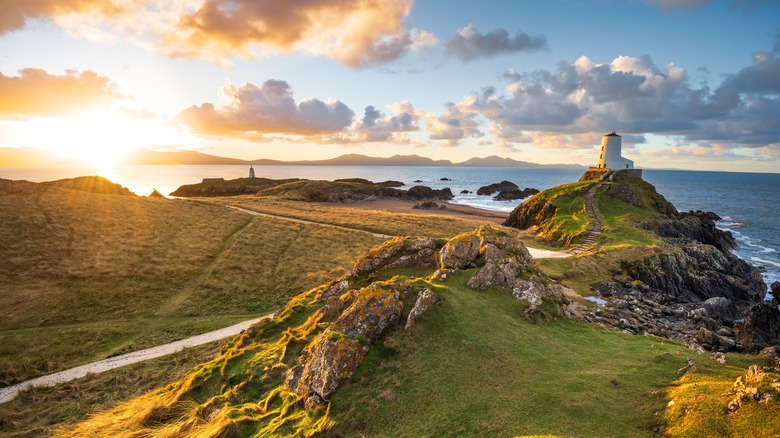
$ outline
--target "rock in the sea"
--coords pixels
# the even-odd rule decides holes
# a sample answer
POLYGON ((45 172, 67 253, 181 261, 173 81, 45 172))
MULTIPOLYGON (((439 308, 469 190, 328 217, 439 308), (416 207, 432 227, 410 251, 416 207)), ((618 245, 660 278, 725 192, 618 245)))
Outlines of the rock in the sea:
POLYGON ((463 190, 459 193, 462 194, 469 194, 472 193, 468 190, 463 190))
POLYGON ((517 189, 509 190, 503 190, 498 193, 499 194, 492 198, 497 201, 504 201, 513 200, 524 199, 533 195, 540 192, 539 190, 531 188, 526 188, 522 190, 517 189))
POLYGON ((425 313, 436 304, 442 301, 442 297, 428 288, 425 288, 423 291, 419 292, 414 305, 407 318, 405 326, 405 330, 413 326, 421 317, 425 313))
POLYGON ((435 189, 425 186, 414 186, 405 192, 402 196, 404 199, 417 200, 450 200, 454 198, 454 196, 449 188, 439 189, 435 189))
POLYGON ((515 184, 508 181, 502 181, 502 182, 480 187, 477 191, 477 195, 492 195, 495 193, 503 191, 517 190, 520 188, 515 184))
POLYGON ((440 205, 433 201, 426 201, 422 203, 414 205, 412 208, 414 209, 429 210, 439 210, 446 209, 446 205, 440 205))
POLYGON ((780 346, 780 310, 775 306, 765 303, 758 303, 751 307, 742 321, 735 324, 734 328, 736 340, 741 345, 744 350, 752 352, 757 352, 767 347, 780 346))
POLYGON ((446 177, 442 177, 444 178, 440 178, 440 181, 451 181, 451 179, 446 177))

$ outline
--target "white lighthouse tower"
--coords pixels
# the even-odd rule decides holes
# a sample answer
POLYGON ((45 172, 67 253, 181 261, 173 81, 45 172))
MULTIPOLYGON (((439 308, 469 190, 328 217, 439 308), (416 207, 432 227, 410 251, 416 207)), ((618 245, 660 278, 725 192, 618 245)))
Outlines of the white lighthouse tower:
POLYGON ((602 137, 600 154, 597 168, 605 168, 613 170, 630 169, 634 169, 634 165, 633 161, 622 157, 622 145, 621 136, 612 131, 611 133, 607 134, 602 137))

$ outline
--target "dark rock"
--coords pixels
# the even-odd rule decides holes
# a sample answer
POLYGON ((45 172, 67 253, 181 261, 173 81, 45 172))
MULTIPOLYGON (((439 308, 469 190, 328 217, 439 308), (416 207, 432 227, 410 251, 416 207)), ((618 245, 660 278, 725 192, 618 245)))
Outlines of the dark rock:
POLYGON ((384 187, 396 188, 401 187, 405 185, 405 183, 398 181, 393 180, 389 180, 387 181, 376 183, 376 184, 381 186, 384 187))
POLYGON ((375 183, 369 180, 362 178, 345 178, 341 179, 336 179, 332 182, 344 182, 348 183, 367 184, 371 184, 371 185, 375 184, 375 183))
POLYGON ((523 199, 527 198, 534 195, 540 191, 532 188, 526 188, 522 190, 517 189, 511 190, 503 190, 497 195, 492 199, 498 201, 503 201, 523 199))
POLYGON ((722 220, 720 216, 713 212, 706 212, 699 210, 694 211, 692 210, 684 214, 701 218, 704 218, 709 220, 715 222, 722 220))
POLYGON ((723 231, 717 228, 714 221, 707 215, 700 215, 684 213, 676 217, 656 218, 642 223, 640 226, 653 232, 663 238, 685 239, 715 246, 722 251, 737 249, 739 248, 730 231, 723 231))
POLYGON ((454 198, 454 196, 449 188, 439 189, 435 189, 425 186, 414 186, 407 191, 401 196, 405 199, 416 200, 450 200, 454 198))
POLYGON ((468 190, 463 190, 459 193, 462 194, 469 194, 472 193, 468 190))
POLYGON ((417 179, 419 180, 415 180, 412 182, 417 183, 421 183, 424 181, 417 179))
POLYGON ((170 193, 170 196, 183 197, 202 197, 231 196, 251 194, 256 194, 262 191, 282 185, 299 181, 299 179, 288 179, 276 180, 265 178, 238 178, 240 179, 216 181, 207 181, 196 184, 184 185, 180 186, 176 191, 170 193))
POLYGON ((742 321, 735 324, 734 328, 736 340, 741 345, 744 350, 751 352, 757 352, 767 347, 776 346, 780 345, 780 310, 775 306, 765 303, 759 303, 751 307, 742 321))
POLYGON ((446 177, 442 177, 444 178, 440 178, 440 181, 451 181, 451 179, 446 177))
POLYGON ((513 190, 517 190, 520 188, 515 184, 508 181, 502 181, 501 183, 496 183, 481 187, 477 191, 477 195, 492 195, 497 192, 513 190))
POLYGON ((719 296, 717 297, 713 297, 708 299, 702 303, 702 308, 706 309, 708 316, 716 320, 730 324, 732 323, 737 313, 737 309, 733 302, 727 298, 719 296))
POLYGON ((433 201, 426 201, 422 203, 414 205, 412 208, 414 209, 431 210, 439 210, 446 209, 446 205, 440 205, 433 201))

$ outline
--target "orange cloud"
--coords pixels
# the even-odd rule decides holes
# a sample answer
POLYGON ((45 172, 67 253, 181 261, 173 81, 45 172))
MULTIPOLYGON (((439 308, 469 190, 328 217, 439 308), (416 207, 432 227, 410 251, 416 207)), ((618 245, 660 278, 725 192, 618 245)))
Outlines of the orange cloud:
POLYGON ((103 40, 118 36, 168 56, 205 59, 224 64, 231 57, 253 58, 278 51, 289 52, 294 50, 309 54, 326 56, 353 67, 373 65, 391 61, 418 47, 435 44, 436 38, 428 32, 405 28, 404 21, 412 8, 413 0, 306 0, 294 1, 266 0, 112 0, 105 2, 90 0, 10 0, 17 6, 0 18, 0 33, 22 27, 30 19, 50 19, 73 36, 103 40))
POLYGON ((127 12, 130 7, 137 6, 140 2, 136 0, 126 1, 122 3, 118 1, 90 0, 5 0, 3 6, 3 10, 0 14, 0 35, 7 32, 23 28, 28 20, 50 18, 75 13, 96 13, 106 16, 117 16, 127 12))
POLYGON ((53 75, 42 69, 30 68, 19 71, 19 76, 6 76, 0 73, 0 118, 15 119, 42 116, 62 115, 71 112, 108 104, 115 99, 123 97, 115 91, 115 87, 109 78, 88 70, 80 73, 75 70, 69 70, 63 75, 53 75))

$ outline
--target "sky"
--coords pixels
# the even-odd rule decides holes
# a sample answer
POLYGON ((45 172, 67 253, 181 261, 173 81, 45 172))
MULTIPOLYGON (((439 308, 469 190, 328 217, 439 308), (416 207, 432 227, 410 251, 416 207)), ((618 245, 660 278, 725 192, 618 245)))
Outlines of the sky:
POLYGON ((386 157, 412 154, 455 161, 492 155, 545 164, 564 163, 595 165, 602 135, 616 130, 623 138, 623 155, 640 167, 780 173, 780 0, 551 0, 545 1, 381 0, 2 0, 0 11, 0 147, 33 147, 103 163, 118 160, 131 149, 188 150, 244 159, 304 160, 330 158, 349 153, 386 157))

